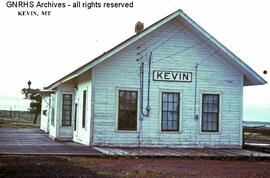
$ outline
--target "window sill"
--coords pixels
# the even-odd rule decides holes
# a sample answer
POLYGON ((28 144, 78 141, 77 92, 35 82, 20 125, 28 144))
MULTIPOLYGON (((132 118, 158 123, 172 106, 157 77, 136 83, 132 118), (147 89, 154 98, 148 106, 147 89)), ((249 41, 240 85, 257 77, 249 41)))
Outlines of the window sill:
POLYGON ((181 130, 177 131, 161 131, 160 129, 159 133, 162 134, 181 134, 182 133, 181 130))
POLYGON ((200 134, 203 135, 210 135, 208 134, 215 135, 220 135, 222 133, 220 131, 216 132, 213 132, 209 131, 211 132, 203 131, 205 132, 200 131, 200 134))
POLYGON ((139 131, 137 130, 133 130, 135 131, 131 130, 116 130, 116 133, 139 133, 139 131))

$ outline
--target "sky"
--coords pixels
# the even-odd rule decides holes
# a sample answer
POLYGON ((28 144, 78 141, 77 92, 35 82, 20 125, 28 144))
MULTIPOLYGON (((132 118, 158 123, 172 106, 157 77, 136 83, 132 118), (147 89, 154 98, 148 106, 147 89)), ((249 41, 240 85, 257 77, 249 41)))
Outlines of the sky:
MULTIPOLYGON (((8 8, 6 5, 7 0, 1 0, 0 5, 0 79, 1 84, 0 91, 0 109, 24 110, 28 109, 29 101, 24 100, 20 90, 26 86, 29 79, 32 83, 31 88, 41 88, 45 87, 123 41, 134 34, 134 26, 137 21, 143 22, 146 27, 177 10, 181 9, 197 23, 251 67, 266 80, 270 82, 270 55, 269 51, 270 31, 270 13, 269 8, 270 2, 263 0, 258 1, 252 0, 172 0, 133 0, 133 4, 133 8, 119 8, 115 9, 101 8, 58 8, 44 9, 52 11, 50 16, 26 16, 24 17, 16 15, 18 10, 26 10, 21 8, 8 8), (262 70, 268 70, 268 74, 264 75, 262 70)), ((262 86, 244 87, 244 120, 266 121, 270 121, 270 86, 269 84, 262 86)), ((132 2, 128 0, 98 0, 95 2, 132 2)), ((77 1, 57 0, 56 2, 75 2, 77 1)), ((40 2, 49 2, 45 1, 40 0, 40 2)))

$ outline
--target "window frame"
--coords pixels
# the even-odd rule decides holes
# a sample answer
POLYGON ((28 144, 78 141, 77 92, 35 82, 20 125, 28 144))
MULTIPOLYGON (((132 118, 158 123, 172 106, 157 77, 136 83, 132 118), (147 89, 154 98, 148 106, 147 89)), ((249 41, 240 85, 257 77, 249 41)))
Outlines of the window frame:
POLYGON ((72 117, 73 113, 73 94, 69 93, 62 93, 61 98, 62 96, 61 102, 62 100, 61 107, 61 127, 72 127, 72 121, 73 115, 72 117), (63 108, 64 104, 64 95, 69 95, 71 96, 71 100, 70 111, 71 112, 70 115, 70 125, 63 125, 63 116, 64 106, 63 108))
POLYGON ((178 134, 182 132, 182 116, 183 112, 182 111, 183 102, 182 95, 183 97, 183 92, 182 90, 167 88, 160 88, 159 91, 159 105, 158 109, 159 117, 159 133, 164 134, 178 134), (178 117, 179 115, 178 122, 178 130, 172 131, 170 131, 162 130, 162 102, 163 98, 162 97, 162 93, 165 93, 163 92, 168 93, 179 93, 179 110, 178 117))
POLYGON ((220 133, 221 123, 222 101, 222 93, 220 92, 201 92, 200 99, 200 115, 201 113, 200 120, 200 133, 203 134, 218 134, 220 133), (218 108, 218 113, 217 126, 217 130, 215 131, 207 130, 203 130, 203 95, 218 95, 219 99, 218 108))
MULTIPOLYGON (((164 132, 179 132, 180 128, 179 124, 180 122, 180 101, 181 97, 180 99, 181 96, 179 92, 163 92, 165 91, 161 92, 161 131, 164 132), (163 98, 163 94, 167 94, 168 95, 173 94, 171 95, 177 94, 178 96, 178 106, 177 111, 171 111, 167 110, 165 111, 163 107, 163 103, 164 105, 163 100, 164 102, 163 98), (163 112, 173 112, 177 113, 177 128, 175 129, 164 129, 163 126, 163 112)), ((173 97, 173 104, 174 102, 174 95, 173 97)), ((171 103, 167 101, 166 103, 171 103)))
POLYGON ((83 89, 82 96, 83 94, 82 99, 82 123, 81 127, 85 129, 86 127, 86 123, 87 109, 87 100, 88 96, 87 89, 85 89, 84 91, 83 89))
POLYGON ((77 115, 78 117, 78 103, 75 103, 74 110, 74 126, 73 131, 77 131, 77 127, 78 123, 77 124, 78 119, 77 115))
POLYGON ((51 116, 50 121, 51 126, 55 127, 55 109, 56 103, 55 105, 56 101, 56 96, 57 95, 53 94, 51 96, 51 103, 50 112, 51 116))
POLYGON ((122 132, 131 133, 138 132, 139 128, 139 123, 140 125, 139 121, 140 113, 140 106, 139 102, 140 94, 139 89, 135 88, 124 88, 120 87, 122 88, 116 88, 116 112, 115 119, 116 123, 115 128, 116 132, 122 132), (119 122, 119 117, 118 119, 119 113, 119 103, 120 105, 119 97, 120 91, 124 91, 135 92, 137 93, 137 112, 136 125, 136 129, 134 130, 120 130, 118 126, 119 122))

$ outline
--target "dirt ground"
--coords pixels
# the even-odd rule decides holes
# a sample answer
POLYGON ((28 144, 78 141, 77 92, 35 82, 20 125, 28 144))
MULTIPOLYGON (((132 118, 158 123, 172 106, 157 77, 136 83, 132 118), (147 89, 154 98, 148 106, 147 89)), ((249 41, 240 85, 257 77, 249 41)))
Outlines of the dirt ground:
POLYGON ((173 158, 105 158, 77 157, 66 157, 44 156, 1 156, 0 158, 0 178, 4 178, 8 177, 13 178, 62 178, 62 177, 75 178, 115 177, 138 178, 154 178, 158 177, 165 178, 180 178, 199 177, 210 178, 214 177, 223 178, 228 177, 241 178, 239 177, 250 178, 258 177, 265 178, 270 176, 270 160, 259 161, 237 160, 232 161, 226 160, 189 160, 173 158))
POLYGON ((5 156, 1 155, 0 158, 0 178, 57 178, 93 178, 97 178, 106 177, 103 175, 98 175, 93 171, 89 169, 74 165, 74 164, 64 157, 42 156, 5 156))
POLYGON ((103 172, 103 174, 116 176, 117 177, 126 177, 130 178, 137 177, 154 177, 188 177, 199 177, 210 178, 214 177, 223 178, 231 177, 238 178, 242 177, 246 178, 265 177, 269 177, 270 173, 270 161, 252 161, 244 160, 246 161, 212 160, 185 160, 174 158, 150 158, 136 159, 132 158, 128 159, 126 158, 112 159, 90 158, 71 158, 71 161, 85 167, 89 167, 94 170, 98 172, 103 172))
MULTIPOLYGON (((249 178, 259 177, 263 178, 269 177, 270 173, 270 160, 207 160, 197 159, 191 160, 171 158, 131 158, 127 157, 123 158, 117 158, 103 157, 99 158, 83 157, 70 157, 48 156, 5 156, 0 154, 0 178, 65 178, 77 178, 114 177, 137 178, 161 177, 162 178, 179 177, 183 178, 196 177, 210 178, 214 177, 221 178, 229 177, 240 178, 240 177, 249 178)), ((24 128, 35 127, 29 121, 25 122, 18 119, 14 119, 0 118, 0 127, 19 128, 24 128)), ((263 136, 258 139, 257 134, 249 135, 245 135, 247 140, 265 140, 265 136, 269 136, 268 132, 259 133, 263 136)))

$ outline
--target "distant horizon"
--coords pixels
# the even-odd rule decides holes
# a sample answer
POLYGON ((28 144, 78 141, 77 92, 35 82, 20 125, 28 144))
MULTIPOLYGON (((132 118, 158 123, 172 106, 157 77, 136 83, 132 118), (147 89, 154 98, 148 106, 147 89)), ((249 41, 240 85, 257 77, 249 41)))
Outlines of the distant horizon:
MULTIPOLYGON (((267 114, 263 114, 263 112, 264 112, 262 108, 255 109, 257 110, 249 111, 251 110, 247 108, 245 109, 244 107, 243 117, 243 121, 260 122, 269 122, 270 124, 270 120, 267 119, 267 114), (264 117, 264 119, 253 119, 256 117, 258 118, 257 115, 260 115, 264 117)), ((0 103, 0 110, 4 110, 8 111, 12 110, 13 111, 28 111, 29 105, 31 101, 26 99, 23 99, 23 94, 22 97, 21 101, 16 104, 12 105, 4 105, 0 103)), ((10 102, 8 103, 11 103, 15 101, 17 102, 19 100, 16 98, 14 98, 13 101, 9 99, 7 97, 4 99, 8 100, 4 103, 10 102)), ((1 101, 3 101, 2 99, 1 101)))

